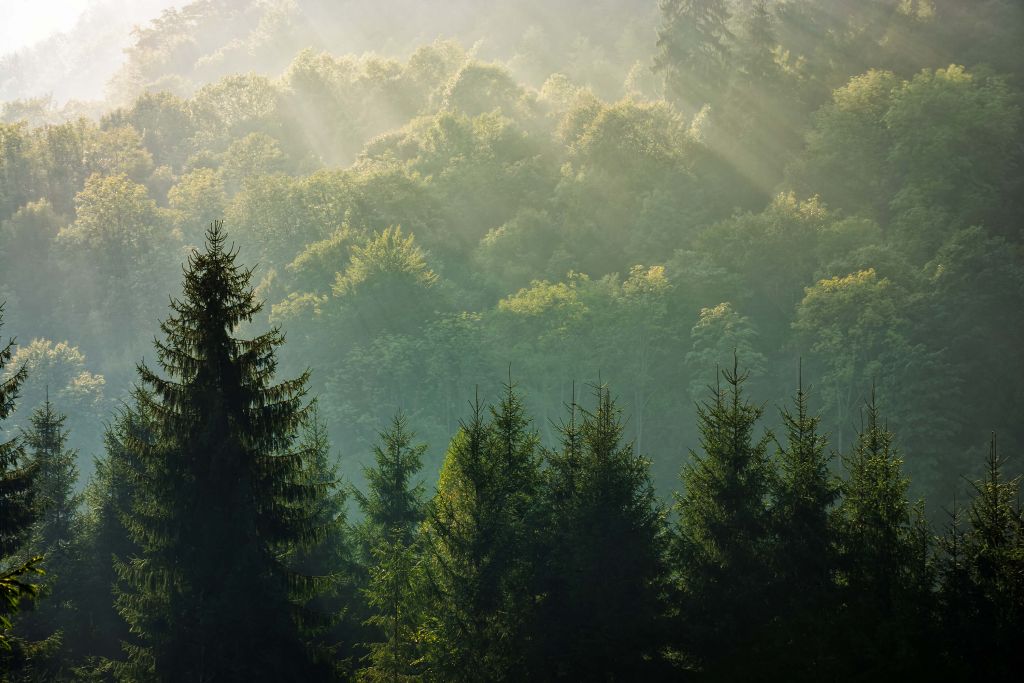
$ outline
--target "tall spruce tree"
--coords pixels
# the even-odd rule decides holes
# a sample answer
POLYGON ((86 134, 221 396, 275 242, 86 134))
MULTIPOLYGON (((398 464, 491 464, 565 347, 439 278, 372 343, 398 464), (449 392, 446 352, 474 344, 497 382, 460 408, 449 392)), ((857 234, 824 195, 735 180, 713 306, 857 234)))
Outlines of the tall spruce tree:
POLYGON ((364 591, 372 612, 367 624, 375 629, 377 640, 369 645, 369 665, 360 672, 360 678, 369 681, 415 681, 422 676, 422 655, 418 631, 422 617, 421 610, 422 576, 420 559, 422 550, 417 533, 425 515, 424 485, 413 481, 422 468, 422 457, 426 450, 426 444, 413 445, 414 434, 408 431, 405 415, 398 413, 389 428, 379 434, 380 444, 374 447, 375 467, 363 470, 370 487, 367 494, 357 493, 357 500, 365 518, 362 534, 369 574, 368 584, 364 591))
POLYGON ((543 542, 543 602, 538 611, 535 634, 536 648, 541 654, 532 678, 570 680, 640 680, 654 676, 664 642, 663 599, 667 585, 665 555, 667 538, 663 512, 655 497, 649 476, 649 461, 635 453, 631 443, 624 443, 621 416, 606 386, 594 387, 595 405, 593 412, 578 408, 573 401, 568 420, 560 426, 562 442, 560 450, 548 452, 543 491, 547 519, 543 542))
POLYGON ((22 439, 38 469, 34 484, 35 491, 36 519, 29 542, 30 554, 46 557, 47 574, 42 585, 46 599, 18 624, 17 631, 29 640, 42 640, 62 631, 65 648, 69 645, 67 632, 73 624, 76 612, 73 600, 80 567, 82 534, 80 508, 82 496, 76 489, 78 477, 77 452, 67 448, 68 433, 64 426, 67 417, 56 411, 48 398, 31 414, 29 428, 22 433, 22 439))
POLYGON ((130 537, 141 547, 141 555, 118 567, 126 587, 118 606, 142 643, 131 647, 125 674, 131 678, 176 681, 223 680, 271 681, 316 679, 322 672, 315 666, 296 620, 300 609, 327 581, 294 573, 286 562, 297 549, 314 543, 325 535, 317 504, 328 488, 307 477, 308 451, 295 448, 296 435, 308 410, 303 403, 308 373, 275 384, 276 350, 284 341, 277 328, 248 340, 234 335, 262 309, 250 286, 252 271, 236 264, 237 251, 225 247, 225 235, 219 221, 207 230, 205 250, 191 253, 184 276, 184 297, 171 302, 172 315, 160 325, 166 340, 155 342, 162 376, 143 362, 138 369, 146 392, 140 392, 141 406, 153 429, 152 439, 128 438, 128 448, 139 456, 140 468, 132 481, 135 497, 128 523, 130 537))
POLYGON ((769 558, 772 551, 772 528, 768 504, 773 474, 767 448, 771 437, 767 434, 755 440, 754 429, 764 410, 748 402, 742 390, 746 375, 740 372, 736 357, 732 369, 719 372, 728 388, 714 387, 712 398, 697 407, 702 453, 691 451, 691 459, 682 470, 683 491, 675 503, 678 516, 677 560, 681 594, 680 612, 681 646, 692 663, 712 679, 733 680, 758 677, 753 673, 771 616, 770 590, 773 579, 769 558))
POLYGON ((104 437, 105 453, 95 460, 95 475, 84 493, 88 509, 84 584, 80 604, 81 621, 79 633, 90 642, 89 653, 102 659, 116 659, 122 654, 121 643, 134 641, 127 624, 117 611, 114 604, 118 579, 115 563, 127 561, 140 553, 140 547, 130 536, 127 526, 132 507, 134 474, 140 466, 137 454, 131 450, 129 443, 151 443, 153 431, 144 412, 137 408, 139 401, 137 392, 132 404, 124 405, 106 430, 104 437))
POLYGON ((925 653, 929 640, 931 593, 933 582, 928 532, 923 517, 923 504, 911 505, 906 498, 910 480, 902 473, 902 459, 896 447, 894 434, 883 424, 873 391, 865 409, 865 423, 850 454, 843 459, 848 475, 842 485, 842 500, 836 511, 839 543, 838 563, 842 605, 840 632, 845 641, 861 643, 855 651, 847 650, 842 664, 845 674, 855 679, 902 674, 917 675, 929 666, 925 653))
POLYGON ((835 563, 835 532, 832 525, 831 510, 838 497, 838 484, 830 473, 831 456, 827 436, 819 432, 820 417, 810 412, 801 372, 793 407, 780 410, 786 442, 777 440, 776 462, 778 475, 774 481, 772 516, 777 542, 774 553, 776 576, 776 610, 784 625, 772 633, 776 644, 771 655, 780 668, 797 680, 819 680, 831 670, 832 631, 828 622, 837 607, 833 574, 835 563))
POLYGON ((947 638, 954 650, 954 660, 961 664, 963 673, 981 680, 1010 680, 1019 675, 1024 662, 1024 518, 1019 501, 1021 478, 1006 479, 1003 473, 1005 462, 998 452, 996 437, 992 435, 983 479, 972 482, 973 498, 967 510, 969 529, 961 534, 955 526, 946 540, 947 559, 942 588, 946 613, 945 627, 948 635, 957 635, 956 639, 947 638))
POLYGON ((430 598, 427 622, 427 656, 433 677, 451 681, 513 680, 522 678, 529 645, 527 629, 534 605, 533 588, 536 561, 537 493, 540 476, 537 435, 530 428, 522 403, 510 380, 499 406, 490 408, 490 421, 478 399, 473 403, 470 418, 464 422, 449 447, 426 528, 430 598))
MULTIPOLYGON (((35 519, 34 480, 37 469, 36 464, 27 462, 21 441, 16 437, 0 443, 0 665, 5 665, 6 653, 12 650, 9 635, 12 615, 17 612, 23 600, 35 597, 37 588, 29 579, 41 573, 40 564, 41 558, 36 556, 19 562, 15 559, 26 540, 35 519)), ((0 421, 6 420, 14 409, 19 389, 27 375, 24 366, 0 382, 0 421)), ((9 340, 0 350, 0 371, 11 362, 14 351, 14 340, 9 340)), ((3 323, 3 305, 0 303, 0 328, 3 323)))
POLYGON ((685 112, 694 113, 706 103, 716 103, 725 83, 733 36, 728 26, 730 15, 728 3, 723 0, 660 0, 661 24, 658 30, 657 49, 653 70, 664 74, 666 96, 685 112))

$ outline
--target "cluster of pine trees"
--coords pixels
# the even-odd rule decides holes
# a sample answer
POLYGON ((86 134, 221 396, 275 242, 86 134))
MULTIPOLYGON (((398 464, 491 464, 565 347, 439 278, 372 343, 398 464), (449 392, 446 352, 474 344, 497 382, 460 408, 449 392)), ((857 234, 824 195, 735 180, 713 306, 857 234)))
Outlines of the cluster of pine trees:
MULTIPOLYGON (((307 392, 308 373, 282 381, 275 376, 282 331, 243 336, 261 306, 219 223, 188 260, 182 297, 174 299, 156 348, 156 365, 139 364, 137 390, 106 430, 106 451, 83 498, 75 489, 77 470, 60 410, 46 399, 21 437, 0 446, 0 648, 3 680, 258 681, 309 680, 674 680, 865 680, 900 676, 1008 680, 1021 672, 1024 641, 1024 517, 1018 501, 1020 480, 1007 481, 993 436, 985 474, 969 502, 950 511, 948 528, 936 536, 912 501, 894 438, 872 397, 855 444, 836 461, 801 381, 792 406, 782 409, 784 434, 758 433, 764 408, 748 400, 738 362, 724 372, 698 409, 700 444, 682 468, 680 490, 671 506, 658 501, 650 482, 649 463, 623 436, 623 418, 607 386, 594 386, 591 401, 568 402, 557 448, 544 448, 511 378, 494 406, 475 398, 448 448, 437 489, 430 497, 419 475, 424 451, 400 414, 381 434, 365 490, 353 492, 361 519, 347 521, 348 490, 339 482, 324 424, 307 392)), ((0 385, 0 419, 12 410, 24 372, 0 385)), ((0 366, 11 362, 11 343, 0 354, 0 366)))

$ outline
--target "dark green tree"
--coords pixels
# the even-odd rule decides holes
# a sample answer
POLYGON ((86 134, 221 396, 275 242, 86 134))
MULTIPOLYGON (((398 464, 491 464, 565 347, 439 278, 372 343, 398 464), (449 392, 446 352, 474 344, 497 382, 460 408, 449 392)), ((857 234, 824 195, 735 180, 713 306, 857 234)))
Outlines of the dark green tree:
POLYGON ((140 467, 139 455, 131 449, 130 444, 151 443, 153 431, 146 414, 138 408, 140 401, 137 395, 131 404, 123 405, 104 434, 105 453, 95 460, 95 475, 84 493, 88 511, 83 583, 79 602, 80 620, 79 635, 88 641, 88 653, 102 659, 116 659, 122 654, 121 643, 134 641, 127 624, 115 608, 116 587, 119 581, 115 563, 125 562, 140 554, 140 547, 130 536, 127 525, 132 509, 134 476, 140 467))
POLYGON ((360 678, 370 681, 407 681, 419 679, 423 672, 419 627, 421 621, 422 577, 421 548, 418 532, 425 515, 424 485, 413 480, 421 470, 426 444, 413 445, 414 434, 408 431, 405 415, 397 413, 389 428, 379 434, 380 444, 374 447, 375 467, 364 469, 369 488, 367 494, 357 493, 357 500, 365 518, 362 532, 369 572, 368 584, 364 591, 372 612, 367 622, 375 631, 376 640, 369 645, 369 665, 360 672, 360 678))
POLYGON ((833 574, 835 563, 835 542, 831 511, 838 497, 838 485, 830 472, 831 455, 827 437, 819 431, 820 416, 810 411, 801 373, 793 407, 780 410, 786 441, 777 440, 776 462, 778 474, 774 481, 772 516, 776 539, 774 554, 776 577, 776 612, 783 624, 772 633, 776 643, 773 654, 779 667, 795 680, 818 680, 828 675, 834 642, 830 641, 830 619, 837 605, 833 574))
POLYGON ((770 591, 773 579, 770 561, 773 531, 768 503, 774 477, 767 449, 771 438, 768 433, 755 440, 754 429, 764 410, 750 403, 742 392, 746 374, 740 372, 736 357, 732 368, 720 372, 727 386, 712 388, 713 397, 697 406, 702 454, 690 451, 690 461, 682 469, 683 492, 677 497, 676 510, 678 515, 677 568, 680 584, 680 644, 692 663, 713 679, 733 680, 756 677, 753 671, 770 619, 770 591))
POLYGON ((328 488, 308 478, 309 451, 295 447, 296 435, 309 409, 303 403, 308 373, 275 384, 276 350, 283 342, 283 334, 276 328, 248 340, 234 335, 262 309, 250 286, 253 271, 236 265, 237 250, 226 248, 223 227, 216 221, 207 232, 205 250, 192 252, 185 270, 183 298, 171 300, 172 315, 160 325, 166 340, 156 342, 158 362, 165 378, 144 363, 138 367, 143 386, 140 405, 153 429, 151 439, 128 438, 127 447, 139 457, 140 470, 133 475, 134 499, 128 525, 131 539, 141 547, 141 554, 118 567, 126 586, 118 606, 142 644, 129 647, 125 675, 137 679, 176 680, 251 680, 315 679, 319 676, 297 622, 299 611, 327 582, 292 571, 287 562, 296 551, 320 541, 327 532, 317 515, 317 504, 328 488))
POLYGON ((1006 479, 1003 473, 1006 461, 999 455, 995 434, 991 440, 983 479, 972 482, 973 498, 967 510, 969 528, 965 531, 953 524, 946 537, 942 593, 945 615, 944 632, 955 662, 968 674, 984 680, 1012 680, 1020 671, 1024 649, 1024 521, 1019 501, 1021 478, 1006 479))
POLYGON ((533 599, 536 540, 537 493, 540 476, 537 435, 531 429, 520 397, 510 382, 498 407, 490 407, 490 421, 478 399, 472 405, 472 412, 450 444, 426 527, 430 600, 427 613, 428 662, 433 676, 451 681, 512 680, 522 678, 533 599))
POLYGON ((843 663, 845 675, 857 680, 900 672, 910 676, 928 669, 924 653, 928 640, 933 572, 930 562, 930 537, 923 518, 923 504, 912 506, 907 499, 909 480, 902 472, 902 460, 895 443, 895 435, 884 425, 873 392, 864 412, 866 420, 851 453, 843 458, 847 476, 842 485, 842 499, 836 510, 839 544, 838 565, 842 607, 839 618, 842 637, 863 643, 856 651, 846 651, 843 663))
POLYGON ((586 680, 642 680, 653 676, 664 644, 663 601, 668 586, 666 561, 667 539, 663 510, 657 501, 649 477, 649 461, 634 452, 632 443, 623 443, 623 420, 607 386, 594 387, 595 407, 592 413, 571 403, 569 419, 561 425, 561 449, 548 452, 543 488, 544 504, 548 517, 543 539, 542 586, 543 602, 538 611, 534 638, 540 657, 535 679, 586 680))
POLYGON ((23 432, 22 439, 38 470, 34 481, 36 518, 29 541, 29 555, 46 557, 47 574, 40 588, 47 599, 18 623, 16 630, 28 640, 43 640, 63 631, 64 646, 68 645, 68 633, 76 617, 75 591, 81 557, 82 521, 80 511, 82 496, 77 490, 77 452, 67 448, 68 433, 64 426, 67 417, 56 411, 48 398, 31 415, 29 428, 23 432))
MULTIPOLYGON (((22 442, 16 437, 0 443, 0 650, 11 651, 9 632, 12 625, 11 616, 19 610, 22 600, 35 597, 38 588, 28 579, 42 573, 39 564, 42 558, 35 556, 20 562, 16 558, 26 540, 35 519, 34 481, 38 466, 27 461, 22 442)), ((0 420, 6 419, 14 409, 19 388, 26 378, 25 368, 19 368, 5 380, 0 381, 0 420)), ((7 367, 14 353, 14 340, 9 340, 0 350, 0 371, 7 367)), ((6 653, 0 651, 0 665, 5 666, 6 653)), ((3 306, 0 304, 0 327, 3 321, 3 306)))

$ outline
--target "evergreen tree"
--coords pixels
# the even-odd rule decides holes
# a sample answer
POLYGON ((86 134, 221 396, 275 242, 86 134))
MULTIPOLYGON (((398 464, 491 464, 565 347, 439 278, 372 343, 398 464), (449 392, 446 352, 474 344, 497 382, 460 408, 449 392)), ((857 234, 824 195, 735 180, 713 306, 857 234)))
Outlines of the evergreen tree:
POLYGON ((753 431, 764 410, 748 402, 742 391, 746 375, 740 372, 735 356, 732 369, 720 372, 728 388, 715 387, 712 398, 697 407, 702 453, 690 452, 691 459, 682 470, 683 493, 677 498, 678 528, 677 559, 681 593, 681 644, 685 653, 709 678, 731 680, 756 677, 750 667, 764 657, 758 651, 770 619, 771 566, 765 559, 771 556, 773 532, 768 505, 773 473, 767 451, 770 434, 754 440, 753 431))
MULTIPOLYGON (((11 615, 17 612, 23 600, 34 598, 37 588, 28 578, 43 573, 39 566, 42 557, 34 556, 23 562, 15 559, 26 539, 35 519, 34 482, 37 466, 27 462, 23 446, 16 437, 0 443, 0 665, 4 665, 5 653, 11 650, 9 631, 11 627, 11 615)), ((0 421, 5 420, 13 412, 19 388, 26 378, 25 368, 19 368, 6 379, 0 381, 0 421)), ((9 340, 0 350, 0 371, 10 363, 14 351, 14 340, 9 340)), ((0 327, 3 322, 3 305, 0 303, 0 327)))
POLYGON ((127 526, 132 507, 134 475, 140 467, 138 456, 128 445, 134 443, 152 443, 153 428, 147 421, 145 413, 138 409, 139 399, 136 394, 135 405, 124 405, 104 434, 105 454, 95 460, 95 475, 84 493, 88 508, 85 577, 80 603, 81 621, 79 633, 89 641, 88 653, 103 659, 113 659, 122 654, 121 643, 134 641, 126 623, 114 606, 118 576, 115 563, 127 561, 140 553, 140 547, 130 536, 127 526))
POLYGON ((63 630, 63 638, 67 646, 68 631, 75 617, 74 596, 81 556, 81 528, 80 505, 83 497, 76 490, 78 475, 76 451, 67 448, 68 433, 64 427, 66 417, 55 410, 48 398, 30 415, 30 428, 23 432, 22 439, 38 469, 34 484, 35 491, 36 519, 29 542, 30 554, 46 557, 47 575, 42 585, 46 600, 19 622, 16 630, 28 640, 44 640, 63 630))
POLYGON ((727 25, 730 17, 728 5, 724 0, 660 0, 661 24, 658 30, 657 51, 654 64, 655 71, 664 73, 666 96, 680 106, 682 111, 692 113, 700 109, 703 104, 716 102, 725 81, 733 36, 727 25))
POLYGON ((843 664, 846 675, 856 679, 895 675, 898 671, 912 676, 926 670, 927 663, 922 654, 928 640, 930 596, 933 581, 929 564, 929 535, 923 520, 923 504, 912 506, 906 498, 910 480, 902 474, 902 460, 896 448, 893 433, 883 425, 873 392, 865 409, 866 421, 850 455, 844 458, 848 478, 842 483, 842 500, 836 511, 840 546, 838 567, 840 574, 843 637, 863 643, 843 664))
POLYGON ((954 653, 964 664, 963 670, 980 680, 1011 680, 1019 674, 1024 661, 1024 560, 1024 516, 1019 505, 1020 477, 1008 480, 1003 476, 1004 460, 999 454, 995 434, 991 439, 984 478, 972 483, 974 496, 966 512, 971 528, 964 534, 953 528, 946 541, 947 561, 942 589, 946 614, 947 641, 955 648, 954 653))
POLYGON ((450 444, 426 527, 427 552, 429 556, 428 659, 434 676, 449 681, 506 680, 521 678, 528 645, 526 628, 532 614, 535 558, 536 501, 540 472, 537 452, 538 438, 530 427, 520 398, 510 381, 498 408, 492 407, 489 421, 479 400, 473 403, 471 415, 450 444))
POLYGON ((308 638, 322 645, 317 657, 325 662, 329 654, 336 662, 333 666, 341 676, 351 674, 361 653, 359 644, 363 637, 362 616, 357 580, 355 552, 350 538, 346 512, 347 492, 341 481, 338 464, 332 461, 327 427, 320 415, 317 401, 313 401, 303 421, 299 450, 307 454, 304 479, 309 484, 324 488, 324 494, 309 502, 313 522, 324 529, 323 537, 313 544, 298 550, 291 562, 295 569, 306 575, 329 577, 329 584, 302 607, 302 624, 308 638))
POLYGON ((127 589, 118 597, 120 610, 142 642, 128 649, 129 659, 125 674, 133 679, 180 680, 251 680, 315 679, 318 675, 296 620, 300 608, 328 582, 293 572, 286 562, 297 549, 317 542, 327 532, 317 517, 317 504, 328 488, 306 476, 310 452, 294 448, 296 433, 308 411, 302 402, 309 373, 275 384, 276 348, 283 343, 283 334, 276 328, 249 340, 234 335, 262 309, 250 286, 252 271, 236 265, 237 251, 225 248, 225 236, 219 221, 207 231, 205 250, 191 253, 184 277, 184 298, 171 300, 172 315, 160 325, 167 340, 155 342, 162 376, 143 363, 138 368, 146 392, 140 392, 141 406, 153 429, 152 439, 128 438, 127 447, 139 457, 140 470, 133 474, 134 499, 128 525, 131 539, 141 547, 141 554, 118 568, 127 589))
POLYGON ((423 483, 412 483, 422 467, 422 457, 426 450, 426 444, 413 445, 414 435, 407 430, 405 415, 398 413, 388 429, 379 434, 380 444, 374 447, 376 467, 363 469, 370 486, 368 494, 357 493, 357 499, 364 516, 363 539, 370 575, 365 594, 373 612, 367 623, 376 629, 377 640, 370 644, 369 665, 360 672, 360 678, 370 681, 417 680, 422 672, 418 630, 421 619, 419 604, 422 581, 419 561, 421 552, 417 533, 425 512, 423 483))
POLYGON ((649 461, 634 453, 632 444, 622 442, 623 427, 620 414, 606 386, 595 387, 596 408, 591 412, 578 408, 573 401, 568 421, 561 425, 562 449, 548 452, 544 486, 547 527, 544 540, 543 602, 537 614, 536 647, 542 654, 534 677, 567 680, 638 680, 652 676, 664 643, 662 598, 667 585, 664 518, 649 479, 649 461))
POLYGON ((793 407, 781 410, 786 443, 777 440, 777 477, 774 483, 772 516, 777 540, 775 555, 777 608, 784 625, 773 633, 777 643, 773 653, 779 666, 795 679, 818 680, 827 675, 832 647, 837 644, 830 641, 829 620, 836 607, 833 573, 835 558, 835 543, 830 511, 838 496, 838 487, 831 474, 827 437, 819 432, 820 417, 810 412, 801 374, 793 407))

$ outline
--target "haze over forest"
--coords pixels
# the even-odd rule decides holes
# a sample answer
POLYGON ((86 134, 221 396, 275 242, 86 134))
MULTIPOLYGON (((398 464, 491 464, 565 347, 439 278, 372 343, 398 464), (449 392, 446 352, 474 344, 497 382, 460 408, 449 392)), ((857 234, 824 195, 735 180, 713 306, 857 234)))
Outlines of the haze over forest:
POLYGON ((941 671, 1009 678, 1020 673, 1024 606, 1024 522, 1017 497, 1024 453, 1024 40, 1024 6, 1014 0, 516 0, 511 2, 380 0, 95 0, 70 29, 0 57, 0 333, 17 341, 0 362, 0 503, 0 573, 26 567, 41 555, 43 592, 1 629, 0 680, 338 680, 678 679, 860 679, 941 671), (202 469, 226 452, 257 469, 202 469), (219 574, 211 603, 195 604, 200 578, 219 574), (245 665, 244 642, 268 644, 245 665), (870 643, 857 653, 845 648, 859 633, 870 643), (986 642, 1002 653, 981 664, 986 642))

